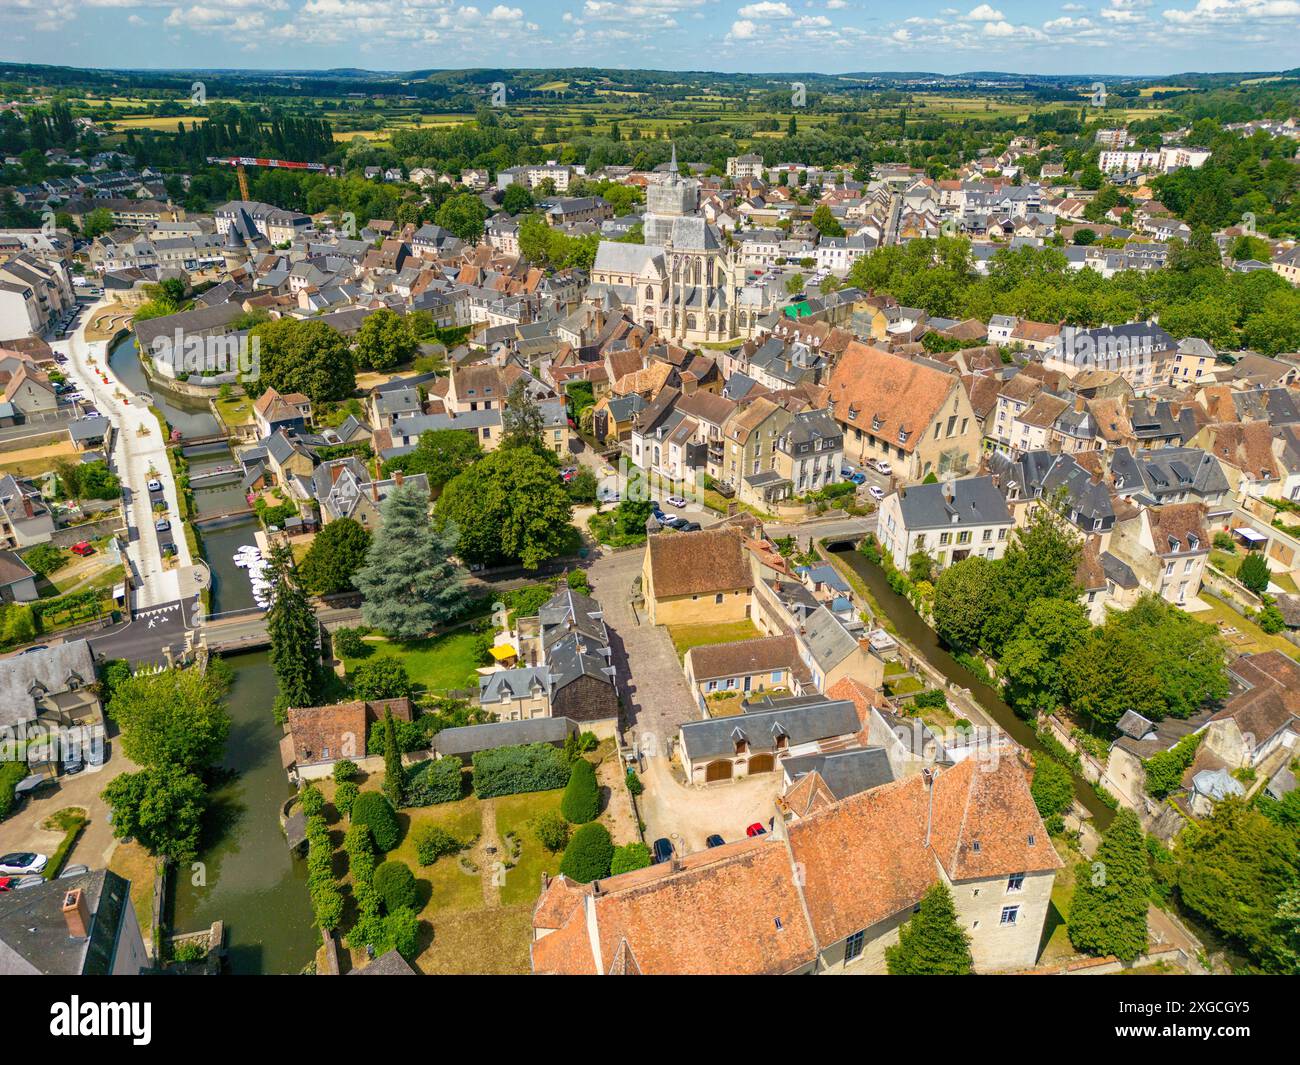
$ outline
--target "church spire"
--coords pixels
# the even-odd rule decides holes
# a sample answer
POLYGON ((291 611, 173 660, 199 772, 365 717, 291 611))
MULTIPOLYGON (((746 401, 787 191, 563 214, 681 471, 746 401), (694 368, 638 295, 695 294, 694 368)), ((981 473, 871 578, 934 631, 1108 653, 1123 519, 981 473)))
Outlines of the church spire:
POLYGON ((672 142, 671 159, 669 166, 669 174, 677 175, 679 172, 676 153, 675 142, 672 142))

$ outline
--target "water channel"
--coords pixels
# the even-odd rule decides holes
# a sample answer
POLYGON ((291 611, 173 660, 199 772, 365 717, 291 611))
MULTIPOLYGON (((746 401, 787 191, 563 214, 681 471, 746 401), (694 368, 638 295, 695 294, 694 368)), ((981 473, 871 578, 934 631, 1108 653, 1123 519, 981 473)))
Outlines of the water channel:
POLYGON ((167 419, 172 428, 180 431, 184 437, 204 437, 213 435, 221 431, 217 420, 205 402, 187 401, 150 384, 138 357, 134 334, 128 333, 112 345, 109 354, 109 365, 126 388, 133 393, 149 393, 153 395, 155 405, 167 419))
MULTIPOLYGON (((1019 744, 1032 751, 1046 751, 1031 726, 1016 714, 995 689, 979 680, 959 663, 942 645, 933 629, 922 619, 909 601, 890 587, 881 568, 872 564, 858 551, 849 546, 832 549, 863 581, 900 635, 943 675, 958 686, 969 689, 973 698, 998 725, 1019 744)), ((1115 815, 1087 782, 1075 775, 1073 779, 1076 798, 1089 813, 1098 831, 1104 831, 1115 815)))

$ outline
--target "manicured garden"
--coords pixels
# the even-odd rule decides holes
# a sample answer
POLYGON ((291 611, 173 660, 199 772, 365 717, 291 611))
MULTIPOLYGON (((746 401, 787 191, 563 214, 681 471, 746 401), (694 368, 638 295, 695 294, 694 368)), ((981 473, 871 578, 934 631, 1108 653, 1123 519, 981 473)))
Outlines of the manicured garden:
POLYGON ((376 635, 365 637, 365 643, 371 650, 370 654, 354 657, 344 656, 345 667, 350 674, 360 664, 384 655, 400 658, 417 690, 439 692, 477 689, 477 668, 480 663, 481 640, 469 628, 422 640, 397 641, 376 635))

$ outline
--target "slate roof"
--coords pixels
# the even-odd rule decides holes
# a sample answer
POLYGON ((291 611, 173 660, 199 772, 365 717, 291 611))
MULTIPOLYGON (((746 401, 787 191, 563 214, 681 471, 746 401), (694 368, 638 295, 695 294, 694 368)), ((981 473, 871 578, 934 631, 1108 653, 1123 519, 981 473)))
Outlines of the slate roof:
POLYGON ((787 758, 782 764, 786 776, 793 782, 812 772, 818 773, 836 800, 889 783, 895 779, 884 747, 866 747, 830 753, 787 758))
POLYGON ((900 491, 899 503, 904 525, 908 530, 948 528, 1004 523, 1010 525, 1012 518, 1005 500, 990 476, 961 478, 950 483, 953 497, 950 503, 946 493, 949 486, 937 483, 914 485, 900 491))
POLYGON ((436 734, 433 741, 433 750, 440 756, 456 755, 461 756, 499 747, 541 742, 550 743, 563 743, 568 735, 579 732, 578 723, 567 717, 540 717, 522 721, 503 721, 444 729, 436 734))
POLYGON ((856 710, 850 700, 831 701, 822 696, 757 701, 741 715, 687 722, 680 727, 681 742, 686 755, 693 761, 734 755, 738 740, 747 740, 751 751, 770 752, 777 750, 777 737, 785 736, 790 747, 820 740, 852 735, 858 731, 859 724, 856 710))
POLYGON ((107 870, 97 870, 70 877, 60 878, 20 890, 0 893, 0 975, 109 975, 113 969, 123 915, 130 904, 129 881, 107 870), (80 888, 92 918, 89 937, 71 938, 62 909, 67 893, 80 888))

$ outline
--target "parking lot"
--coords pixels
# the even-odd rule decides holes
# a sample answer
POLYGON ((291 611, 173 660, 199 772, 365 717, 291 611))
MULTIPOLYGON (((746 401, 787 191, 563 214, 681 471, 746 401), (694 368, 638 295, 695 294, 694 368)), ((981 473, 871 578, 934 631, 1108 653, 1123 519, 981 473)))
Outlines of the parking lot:
POLYGON ((687 785, 676 778, 666 757, 648 759, 642 777, 646 790, 638 800, 641 817, 646 822, 645 839, 651 843, 660 838, 669 838, 679 856, 705 849, 707 836, 718 833, 727 842, 744 839, 748 825, 759 823, 766 828, 776 812, 774 802, 781 789, 782 773, 774 772, 706 785, 687 785))

